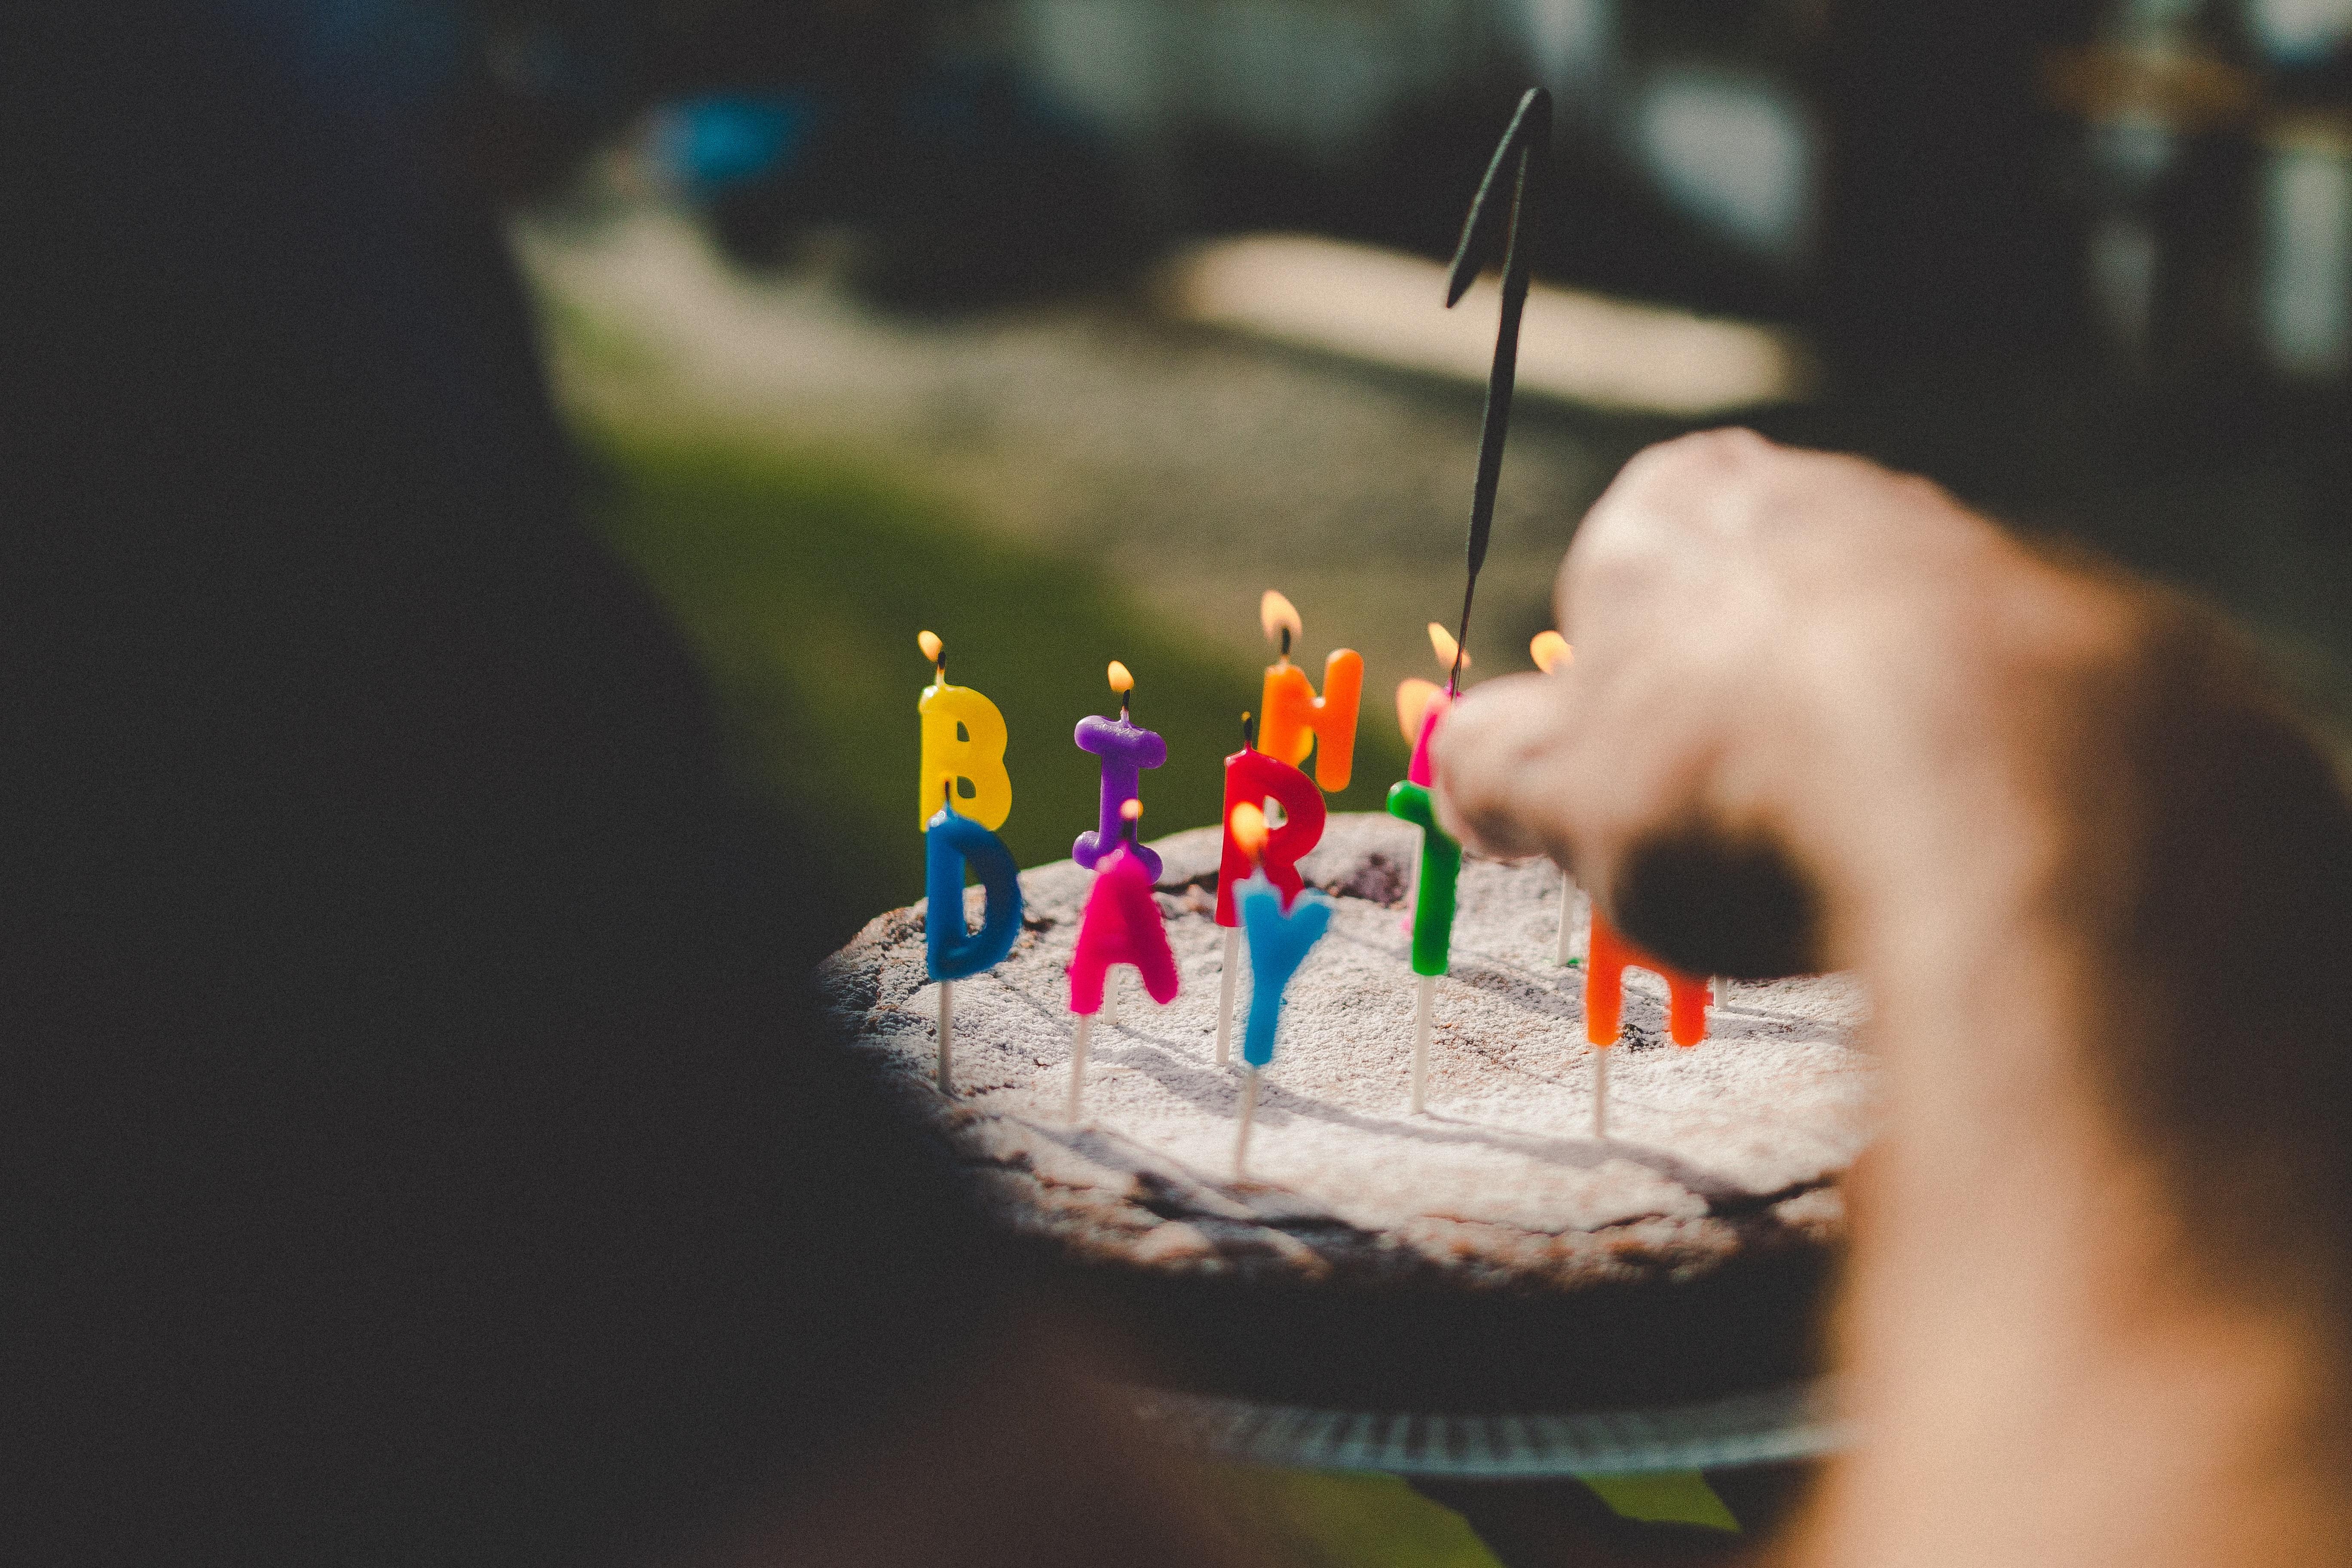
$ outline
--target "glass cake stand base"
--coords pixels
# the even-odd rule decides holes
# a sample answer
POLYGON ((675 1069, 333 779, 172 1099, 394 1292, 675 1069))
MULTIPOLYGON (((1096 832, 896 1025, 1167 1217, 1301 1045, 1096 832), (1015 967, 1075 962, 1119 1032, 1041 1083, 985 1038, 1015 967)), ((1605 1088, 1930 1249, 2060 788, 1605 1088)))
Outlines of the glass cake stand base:
POLYGON ((1417 1479, 1531 1480, 1715 1469, 1819 1458, 1847 1447, 1850 1431, 1837 1410, 1832 1380, 1823 1378, 1698 1403, 1600 1412, 1475 1415, 1335 1411, 1129 1386, 1120 1391, 1147 1430, 1161 1440, 1191 1451, 1239 1462, 1296 1469, 1376 1472, 1417 1479))

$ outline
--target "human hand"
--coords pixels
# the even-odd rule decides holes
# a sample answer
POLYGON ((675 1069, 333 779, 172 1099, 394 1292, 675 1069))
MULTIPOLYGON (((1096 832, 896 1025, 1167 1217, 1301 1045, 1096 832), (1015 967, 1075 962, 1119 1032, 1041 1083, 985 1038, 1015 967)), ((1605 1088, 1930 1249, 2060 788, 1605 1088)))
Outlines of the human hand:
POLYGON ((1807 1560, 1853 1563, 2258 1563, 2346 1560, 2352 1500, 2338 1458, 2352 1415, 2344 1301, 2352 1299, 2352 1186, 2340 1108, 2352 1100, 2352 1030, 2331 996, 2352 922, 2352 816, 2326 761, 2279 704, 2239 639, 2178 595, 2021 544, 1926 481, 1727 431, 1672 442, 1638 457, 1591 512, 1561 568, 1557 610, 1578 653, 1566 671, 1486 682, 1449 710, 1433 744, 1441 819, 1470 846, 1559 858, 1637 942, 1695 971, 1759 974, 1824 963, 1858 971, 1872 992, 1883 1137, 1847 1186, 1855 1219, 1840 1349, 1866 1444, 1833 1475, 1807 1560))
POLYGON ((1961 843, 1989 877, 1984 845, 2030 843, 2051 809, 2052 737, 2082 727, 2068 704, 2092 701, 2138 658, 2149 612, 2113 578, 2068 569, 2040 557, 1931 484, 1845 456, 1791 450, 1736 429, 1685 437, 1638 456, 1590 512, 1561 569, 1556 605, 1577 657, 1561 673, 1495 679, 1465 695, 1434 739, 1441 818, 1466 844, 1502 855, 1545 853, 1563 862, 1647 945, 1699 971, 1756 976, 1856 959, 1861 931, 1900 918, 1961 843))

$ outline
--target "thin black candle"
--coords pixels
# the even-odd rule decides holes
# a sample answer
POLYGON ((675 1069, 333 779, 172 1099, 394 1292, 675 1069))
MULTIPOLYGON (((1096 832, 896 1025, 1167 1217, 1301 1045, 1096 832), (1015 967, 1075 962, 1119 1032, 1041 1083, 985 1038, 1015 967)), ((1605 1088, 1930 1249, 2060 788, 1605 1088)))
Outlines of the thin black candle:
POLYGON ((1449 675, 1448 694, 1457 694, 1476 582, 1486 554, 1514 390, 1520 324, 1529 283, 1530 261, 1526 234, 1550 140, 1551 100, 1546 89, 1532 88, 1523 96, 1475 197, 1449 270, 1447 308, 1459 302, 1496 247, 1498 228, 1503 255, 1502 304, 1484 416, 1466 552, 1466 577, 1455 658, 1449 675), (1510 202, 1507 219, 1499 211, 1506 171, 1509 169, 1510 202))

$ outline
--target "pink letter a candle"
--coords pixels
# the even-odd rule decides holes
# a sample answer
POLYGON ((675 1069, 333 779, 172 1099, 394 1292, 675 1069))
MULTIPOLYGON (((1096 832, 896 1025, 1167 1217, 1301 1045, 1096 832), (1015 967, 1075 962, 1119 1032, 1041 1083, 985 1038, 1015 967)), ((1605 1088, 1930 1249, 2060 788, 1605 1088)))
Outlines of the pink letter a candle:
POLYGON ((1137 967, 1150 997, 1164 1005, 1178 994, 1181 978, 1165 930, 1164 918, 1153 892, 1154 879, 1125 843, 1104 859, 1086 903, 1068 973, 1069 1005, 1076 1018, 1067 1121, 1076 1123, 1082 1106, 1085 1067, 1093 1020, 1103 1005, 1107 974, 1112 964, 1126 963, 1137 967))

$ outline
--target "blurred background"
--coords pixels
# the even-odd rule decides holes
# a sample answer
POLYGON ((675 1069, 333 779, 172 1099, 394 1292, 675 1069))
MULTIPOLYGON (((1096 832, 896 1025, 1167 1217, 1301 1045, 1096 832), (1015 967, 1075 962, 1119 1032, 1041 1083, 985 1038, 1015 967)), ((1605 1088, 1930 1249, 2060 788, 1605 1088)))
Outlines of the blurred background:
MULTIPOLYGON (((1513 102, 1534 83, 1559 100, 1528 236, 1537 276, 1469 677, 1520 670, 1578 518, 1628 457, 1651 441, 1726 420, 1923 471, 2026 529, 2088 542, 2228 605, 2326 713, 2352 713, 2352 524, 2342 435, 2352 401, 2352 0, 210 0, 225 28, 269 32, 270 87, 335 103, 331 118, 272 97, 267 115, 139 98, 152 36, 123 23, 112 98, 58 72, 102 178, 61 207, 103 209, 122 277, 194 276, 161 305, 98 289, 99 316, 194 331, 194 388, 282 362, 301 371, 214 419, 190 398, 173 455, 226 430, 224 472, 256 461, 247 414, 394 410, 380 444, 296 432, 344 461, 199 492, 275 501, 253 528, 151 530, 159 604, 230 588, 218 625, 343 657, 312 689, 394 690, 372 633, 430 623, 407 578, 371 579, 373 541, 317 546, 314 513, 418 526, 386 559, 529 574, 533 548, 562 572, 570 522, 497 273, 435 198, 487 182, 521 267, 595 525, 669 607, 719 693, 742 779, 814 836, 791 889, 839 939, 923 891, 916 771, 919 628, 944 636, 951 676, 993 697, 1011 722, 1012 847, 1024 865, 1059 858, 1095 818, 1096 761, 1070 742, 1118 658, 1171 758, 1146 784, 1147 833, 1207 825, 1268 655, 1255 611, 1268 587, 1296 601, 1310 671, 1344 644, 1369 662, 1356 779, 1336 805, 1372 810, 1406 763, 1390 699, 1401 679, 1442 675, 1422 628, 1454 617, 1496 290, 1444 309, 1443 259, 1513 102), (252 177, 215 216, 196 151, 252 177), (514 550, 491 540, 448 498, 511 510, 514 550), (343 502, 379 472, 407 478, 379 507, 343 502), (375 449, 406 439, 429 455, 410 472, 375 449), (349 134, 306 163, 309 127, 349 134)), ((1655 1485, 1417 1492, 1398 1479, 1234 1470, 1217 1483, 1279 1562, 1467 1568, 1558 1561, 1557 1539, 1615 1541, 1580 1562, 1727 1561, 1788 1501, 1791 1479, 1751 1472, 1655 1485)), ((700 926, 548 916, 544 972, 453 921, 444 948, 390 943, 423 1006, 531 991, 535 974, 645 968, 644 1013, 611 1009, 615 1040, 700 985, 700 926)), ((387 881, 437 911, 444 890, 408 868, 463 861, 438 835, 467 802, 521 800, 474 756, 432 754, 399 781, 437 837, 387 881)), ((561 679, 450 704, 394 710, 387 736, 474 742, 561 679)), ((234 773, 266 728, 190 706, 159 733, 234 773)), ((582 858, 552 840, 492 855, 532 921, 572 882, 508 874, 582 858)), ((602 821, 698 773, 692 758, 619 779, 562 821, 602 821)), ((584 1161, 635 1237, 672 1229, 603 1143, 584 1161)), ((148 1182, 151 1146, 111 1101, 90 1168, 148 1182)), ((458 630, 527 673, 539 632, 526 595, 516 622, 458 630)), ((593 700, 551 726, 608 733, 645 709, 581 676, 593 700)), ((478 673, 437 643, 422 692, 437 701, 478 673)), ((341 1103, 357 1074, 300 1039, 341 1103)), ((574 1014, 527 1045, 572 1060, 574 1014)), ((712 1191, 755 1195, 717 1142, 712 1191)), ((131 638, 142 658, 173 643, 168 616, 131 638)), ((235 908, 304 911, 274 884, 235 908)))
POLYGON ((1171 764, 1147 782, 1148 831, 1206 823, 1265 653, 1254 606, 1274 586, 1299 605, 1309 667, 1343 644, 1369 658, 1363 759, 1341 805, 1371 809, 1404 761, 1388 696, 1403 676, 1438 674, 1422 627, 1454 616, 1494 301, 1491 283, 1448 315, 1436 270, 1514 100, 1536 82, 1559 95, 1516 419, 1473 648, 1477 678, 1519 668, 1580 512, 1631 452, 1674 431, 1738 418, 1785 439, 1859 449, 1926 472, 2028 528, 2073 534, 2228 603, 2325 697, 2352 650, 2343 424, 2352 371, 2352 0, 827 0, 812 5, 504 0, 478 15, 479 117, 570 416, 595 461, 599 517, 689 628, 728 701, 748 773, 836 829, 856 868, 848 925, 920 892, 912 778, 920 626, 946 637, 953 677, 990 693, 1011 721, 1016 804, 1006 835, 1025 864, 1060 856, 1092 816, 1092 763, 1067 738, 1079 714, 1112 706, 1100 672, 1115 656, 1138 675, 1137 717, 1168 735, 1171 764))

